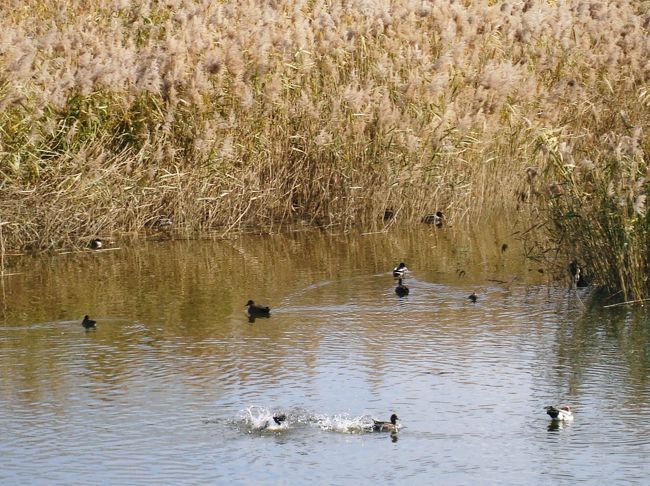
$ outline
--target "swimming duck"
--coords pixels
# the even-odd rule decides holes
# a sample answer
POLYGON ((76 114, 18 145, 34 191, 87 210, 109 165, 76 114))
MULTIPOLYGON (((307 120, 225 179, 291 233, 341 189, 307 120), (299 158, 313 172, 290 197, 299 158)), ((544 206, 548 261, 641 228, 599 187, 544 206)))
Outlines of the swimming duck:
POLYGON ((444 214, 440 211, 438 211, 434 214, 428 214, 424 216, 421 220, 423 223, 431 225, 432 224, 439 228, 441 228, 444 224, 445 219, 444 214))
POLYGON ((81 324, 86 330, 95 329, 96 329, 96 321, 94 320, 89 319, 89 315, 85 315, 83 320, 81 324))
POLYGON ((396 414, 392 414, 390 418, 390 422, 373 420, 373 431, 395 431, 399 428, 397 422, 398 418, 396 414))
POLYGON ((247 307, 247 313, 249 317, 270 317, 270 309, 268 306, 264 307, 265 306, 256 305, 253 300, 249 300, 246 305, 247 307))
POLYGON ((478 298, 475 292, 474 292, 468 296, 468 298, 472 303, 476 303, 478 298))
POLYGON ((395 288, 395 292, 399 297, 403 297, 409 294, 409 288, 403 285, 402 283, 403 279, 399 277, 397 287, 395 288))
POLYGON ((547 413, 553 420, 562 421, 566 421, 573 420, 573 415, 571 411, 570 406, 566 405, 568 406, 563 406, 559 408, 553 406, 549 406, 545 407, 547 413))
POLYGON ((408 270, 408 269, 403 261, 393 269, 393 276, 396 278, 403 278, 408 270))

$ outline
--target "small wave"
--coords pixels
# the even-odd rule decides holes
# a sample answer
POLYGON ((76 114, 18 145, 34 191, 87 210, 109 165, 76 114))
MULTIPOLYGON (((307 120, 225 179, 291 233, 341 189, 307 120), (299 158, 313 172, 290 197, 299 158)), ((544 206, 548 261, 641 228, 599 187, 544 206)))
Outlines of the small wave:
POLYGON ((77 321, 55 321, 36 323, 24 325, 8 326, 4 326, 0 327, 0 331, 22 331, 29 330, 50 329, 54 329, 61 325, 74 324, 81 325, 81 320, 77 321))

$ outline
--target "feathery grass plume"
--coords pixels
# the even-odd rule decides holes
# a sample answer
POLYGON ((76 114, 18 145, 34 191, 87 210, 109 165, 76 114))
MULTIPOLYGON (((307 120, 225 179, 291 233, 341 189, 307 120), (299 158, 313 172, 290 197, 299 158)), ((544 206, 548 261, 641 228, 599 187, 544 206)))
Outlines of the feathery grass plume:
POLYGON ((0 203, 6 247, 41 249, 83 245, 91 232, 106 234, 149 230, 151 220, 173 218, 175 232, 273 231, 298 223, 383 230, 386 207, 394 207, 397 223, 416 224, 426 214, 442 209, 450 223, 471 222, 492 214, 515 211, 524 192, 532 212, 554 210, 559 201, 542 197, 552 182, 572 196, 572 180, 583 184, 582 193, 603 181, 578 165, 586 158, 607 175, 613 159, 629 175, 608 181, 638 216, 645 206, 643 184, 625 192, 620 188, 647 164, 647 134, 634 135, 627 125, 645 127, 650 73, 647 13, 636 2, 615 4, 577 1, 496 3, 412 0, 275 2, 178 0, 168 2, 124 0, 70 1, 26 0, 0 18, 0 203), (540 134, 555 130, 561 147, 539 145, 540 134), (525 181, 527 167, 539 167, 535 181, 525 181), (639 139, 632 154, 626 136, 639 139), (551 154, 565 163, 553 166, 551 154))
MULTIPOLYGON (((582 115, 573 121, 573 127, 557 132, 556 138, 540 137, 540 151, 544 146, 543 165, 545 195, 531 200, 534 208, 541 216, 545 244, 532 250, 532 256, 554 264, 558 274, 566 274, 567 261, 578 260, 589 283, 602 286, 623 300, 645 299, 650 293, 648 244, 650 236, 650 224, 645 205, 648 190, 650 150, 643 130, 650 122, 650 113, 641 105, 633 102, 632 93, 612 92, 607 88, 601 96, 607 98, 609 109, 601 111, 597 120, 586 106, 582 115), (618 109, 623 106, 629 108, 624 113, 618 109)), ((529 246, 540 240, 530 239, 529 246)))

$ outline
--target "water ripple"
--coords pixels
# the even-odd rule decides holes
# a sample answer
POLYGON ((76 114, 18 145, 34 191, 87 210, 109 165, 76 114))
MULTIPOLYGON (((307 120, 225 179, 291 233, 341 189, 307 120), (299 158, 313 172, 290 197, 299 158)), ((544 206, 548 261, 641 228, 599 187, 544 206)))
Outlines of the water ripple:
MULTIPOLYGON (((395 295, 391 274, 371 272, 343 279, 329 274, 295 286, 273 306, 271 318, 249 323, 240 308, 245 296, 235 294, 228 303, 202 295, 196 302, 210 302, 211 307, 198 312, 171 299, 160 313, 157 306, 105 313, 99 325, 97 331, 86 333, 76 320, 21 323, 0 327, 0 429, 0 483, 75 483, 79 478, 111 484, 207 483, 254 484, 319 482, 325 484, 357 484, 361 482, 528 484, 596 482, 604 476, 613 482, 637 482, 650 476, 647 408, 650 404, 647 317, 597 311, 585 305, 587 295, 536 286, 428 282, 421 274, 406 280, 412 292, 402 300, 395 295), (543 406, 570 403, 576 413, 573 423, 552 423, 543 406), (386 419, 397 412, 403 425, 397 434, 371 433, 372 418, 386 419), (101 450, 101 467, 85 459, 101 450), (480 295, 476 304, 466 298, 474 290, 480 295), (272 417, 285 413, 287 419, 278 425, 272 417)), ((176 297, 204 289, 186 282, 176 297)))

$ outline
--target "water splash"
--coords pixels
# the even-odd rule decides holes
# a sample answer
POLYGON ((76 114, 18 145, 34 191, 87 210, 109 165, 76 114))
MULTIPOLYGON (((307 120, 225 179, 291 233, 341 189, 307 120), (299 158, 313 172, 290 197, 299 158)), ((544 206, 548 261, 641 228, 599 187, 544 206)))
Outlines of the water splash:
POLYGON ((331 416, 321 415, 315 417, 316 424, 323 430, 339 433, 352 434, 357 434, 372 431, 373 429, 373 420, 370 416, 366 415, 355 417, 351 417, 346 414, 339 414, 331 416))
MULTIPOLYGON (((324 414, 315 414, 300 408, 285 410, 276 410, 263 406, 250 406, 245 409, 241 410, 236 418, 230 422, 235 426, 247 433, 260 432, 279 432, 302 427, 310 427, 319 429, 323 431, 345 434, 358 434, 373 432, 373 419, 370 415, 352 416, 345 414, 328 415, 324 414), (277 423, 276 418, 280 418, 281 422, 277 423)), ((213 422, 208 419, 205 423, 213 422)))
POLYGON ((274 411, 268 408, 259 406, 251 406, 241 411, 235 423, 249 432, 262 431, 276 432, 286 430, 290 428, 292 423, 291 416, 285 412, 281 411, 274 411))

